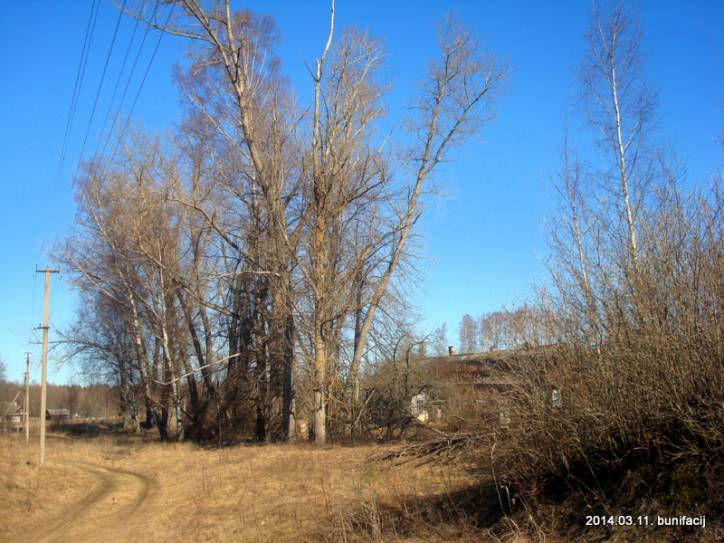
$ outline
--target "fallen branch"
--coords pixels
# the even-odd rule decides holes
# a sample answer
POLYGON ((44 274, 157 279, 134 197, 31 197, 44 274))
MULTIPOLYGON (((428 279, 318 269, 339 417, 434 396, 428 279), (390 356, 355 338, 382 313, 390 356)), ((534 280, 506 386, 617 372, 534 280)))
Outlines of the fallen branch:
POLYGON ((393 461, 396 465, 413 462, 423 465, 435 461, 443 461, 451 459, 463 450, 491 442, 492 434, 473 434, 453 435, 447 434, 415 419, 417 424, 441 436, 440 438, 422 443, 409 444, 381 454, 372 455, 368 460, 375 461, 393 461))

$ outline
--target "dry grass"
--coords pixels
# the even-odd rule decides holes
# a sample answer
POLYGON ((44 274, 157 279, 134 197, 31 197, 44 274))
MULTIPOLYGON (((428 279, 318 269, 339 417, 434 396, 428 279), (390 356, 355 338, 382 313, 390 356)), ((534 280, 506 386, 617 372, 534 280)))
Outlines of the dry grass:
POLYGON ((26 444, 24 437, 19 435, 7 436, 0 435, 0 513, 0 541, 9 541, 9 535, 21 524, 38 522, 42 518, 55 515, 63 511, 65 507, 80 499, 95 482, 88 474, 72 466, 50 464, 39 470, 37 438, 26 444))
MULTIPOLYGON (((673 541, 683 534, 679 530, 600 533, 583 533, 579 522, 558 525, 567 510, 586 511, 585 504, 566 501, 538 508, 533 517, 550 517, 545 535, 528 524, 532 514, 517 507, 511 516, 501 518, 495 486, 481 483, 481 472, 461 460, 451 464, 418 466, 368 460, 392 451, 392 446, 318 447, 309 444, 231 447, 218 449, 202 449, 189 444, 159 444, 119 435, 71 439, 52 438, 48 444, 47 466, 38 468, 36 441, 28 448, 21 436, 0 435, 0 541, 45 541, 38 534, 50 535, 52 541, 170 541, 261 542, 314 541, 361 543, 442 541, 572 541, 591 540, 626 541, 648 537, 650 541, 673 541), (101 498, 84 507, 81 502, 104 487, 98 472, 113 480, 101 498), (69 525, 58 525, 58 518, 70 520, 69 525)), ((716 541, 716 519, 709 518, 712 528, 688 535, 690 541, 716 541)))
MULTIPOLYGON (((47 467, 26 463, 31 453, 18 438, 0 436, 2 446, 0 507, 8 520, 0 532, 0 540, 26 525, 37 525, 80 500, 94 483, 89 475, 61 462, 79 462, 112 470, 128 470, 155 480, 155 490, 134 515, 126 531, 127 541, 141 536, 150 541, 290 541, 383 540, 380 531, 368 521, 417 500, 447 495, 474 483, 474 476, 462 466, 426 467, 401 466, 393 467, 366 462, 369 456, 380 451, 380 446, 334 447, 320 448, 305 444, 293 445, 247 446, 203 450, 188 444, 153 444, 127 440, 123 442, 106 437, 91 439, 54 439, 49 442, 47 467)), ((420 533, 386 534, 384 540, 430 540, 424 528, 420 533)), ((32 444, 33 459, 37 448, 32 444)))

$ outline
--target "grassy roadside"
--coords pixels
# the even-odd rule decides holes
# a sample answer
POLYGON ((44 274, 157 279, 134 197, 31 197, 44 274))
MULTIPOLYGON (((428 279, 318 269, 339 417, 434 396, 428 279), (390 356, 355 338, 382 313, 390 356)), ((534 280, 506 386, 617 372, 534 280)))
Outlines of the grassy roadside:
MULTIPOLYGON (((393 511, 416 499, 448 496, 475 483, 475 475, 465 466, 395 467, 366 462, 370 455, 381 452, 379 446, 370 445, 351 447, 332 446, 320 448, 308 444, 230 447, 219 449, 202 449, 189 444, 159 444, 101 436, 93 439, 52 439, 48 444, 48 464, 42 468, 27 460, 35 453, 35 447, 26 448, 24 441, 14 436, 0 436, 2 446, 0 507, 5 513, 1 536, 7 536, 27 524, 37 523, 79 500, 94 483, 86 475, 58 462, 80 462, 136 472, 158 482, 156 495, 142 506, 134 522, 142 523, 144 535, 154 541, 288 541, 391 540, 394 534, 380 532, 380 526, 369 531, 364 525, 374 512, 393 511), (368 514, 359 517, 360 508, 368 514)), ((393 539, 412 541, 428 541, 431 533, 421 527, 418 533, 398 533, 393 539)), ((451 537, 460 530, 444 530, 451 537)))
MULTIPOLYGON (((584 527, 585 515, 599 510, 568 484, 534 503, 535 510, 525 509, 532 504, 509 502, 500 493, 504 487, 485 483, 486 467, 465 462, 462 456, 453 462, 416 465, 370 460, 396 450, 394 445, 329 446, 321 448, 308 444, 200 448, 189 443, 163 444, 126 436, 101 434, 91 438, 50 438, 48 446, 48 464, 39 469, 35 441, 28 447, 20 436, 0 435, 0 540, 4 541, 67 510, 93 490, 98 481, 67 463, 77 462, 115 470, 135 472, 153 481, 155 490, 129 521, 128 533, 154 541, 234 541, 267 542, 306 541, 346 542, 499 541, 521 543, 529 541, 651 541, 717 541, 723 535, 721 519, 707 518, 707 529, 685 530, 678 528, 584 527), (509 514, 501 517, 500 499, 509 514)), ((670 494, 675 487, 662 483, 648 495, 642 494, 642 476, 650 483, 658 476, 655 465, 634 465, 604 489, 613 500, 607 505, 623 514, 653 514, 659 507, 657 500, 670 494)), ((479 458, 481 451, 470 451, 479 458)), ((681 478, 679 471, 671 479, 681 478)))

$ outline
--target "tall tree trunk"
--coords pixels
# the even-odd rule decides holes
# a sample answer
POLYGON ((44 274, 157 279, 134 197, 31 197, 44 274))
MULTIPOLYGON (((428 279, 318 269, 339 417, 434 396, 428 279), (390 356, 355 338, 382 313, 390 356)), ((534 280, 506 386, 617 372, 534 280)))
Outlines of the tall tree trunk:
POLYGON ((294 379, 295 364, 294 351, 295 333, 294 320, 292 314, 287 314, 284 330, 283 357, 283 430, 285 439, 291 441, 296 440, 296 419, 295 406, 294 379))
POLYGON ((618 96, 616 68, 616 62, 612 48, 609 54, 610 69, 611 98, 614 111, 614 115, 616 132, 615 136, 617 160, 618 164, 622 198, 623 200, 628 231, 628 247, 629 253, 634 270, 637 274, 639 269, 637 243, 634 218, 630 198, 630 192, 629 181, 626 162, 625 145, 622 134, 621 115, 618 96))
POLYGON ((140 424, 138 418, 138 409, 135 398, 128 381, 129 375, 124 353, 117 354, 120 391, 121 406, 122 414, 124 421, 124 429, 130 427, 137 434, 140 430, 140 424))
POLYGON ((314 373, 314 396, 313 417, 314 439, 315 443, 323 445, 326 441, 326 413, 325 394, 326 370, 328 362, 325 344, 321 329, 321 324, 315 325, 314 340, 315 372, 314 373))

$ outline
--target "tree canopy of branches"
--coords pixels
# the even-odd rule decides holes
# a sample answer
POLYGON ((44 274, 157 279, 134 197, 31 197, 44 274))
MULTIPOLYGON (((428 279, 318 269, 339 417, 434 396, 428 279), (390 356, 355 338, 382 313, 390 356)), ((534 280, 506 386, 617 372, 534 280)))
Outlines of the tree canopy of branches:
POLYGON ((439 56, 432 60, 398 142, 381 139, 378 129, 388 113, 384 100, 389 87, 382 77, 384 53, 381 42, 363 32, 336 29, 333 1, 327 36, 320 36, 320 56, 308 67, 312 101, 300 106, 273 51, 279 36, 273 19, 247 11, 232 11, 229 1, 207 4, 185 0, 150 12, 145 3, 129 13, 161 31, 189 40, 189 65, 176 73, 184 104, 184 118, 172 139, 160 140, 140 133, 122 142, 123 155, 113 163, 94 156, 77 176, 78 219, 76 229, 56 252, 56 258, 70 274, 83 300, 76 324, 64 332, 66 355, 84 360, 87 369, 108 375, 118 384, 129 426, 156 425, 163 440, 171 436, 221 440, 251 432, 260 440, 294 438, 297 418, 311 418, 314 441, 324 443, 329 429, 353 428, 361 408, 360 373, 380 352, 378 347, 395 310, 406 307, 399 293, 412 268, 412 239, 433 174, 455 149, 493 117, 492 104, 506 76, 503 68, 459 21, 449 17, 438 31, 439 56))

